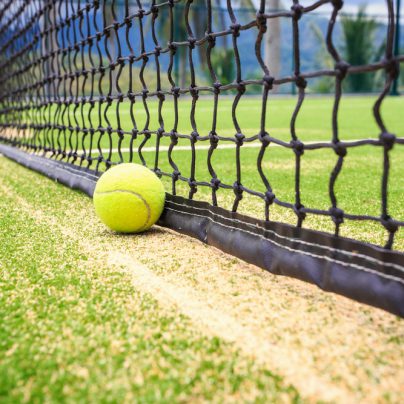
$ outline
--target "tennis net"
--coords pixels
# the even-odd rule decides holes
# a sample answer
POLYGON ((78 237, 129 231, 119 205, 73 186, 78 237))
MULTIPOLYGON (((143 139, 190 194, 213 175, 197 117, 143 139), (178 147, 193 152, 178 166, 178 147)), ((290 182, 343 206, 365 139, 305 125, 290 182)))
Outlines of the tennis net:
MULTIPOLYGON (((341 47, 335 44, 339 18, 344 9, 342 0, 292 1, 288 9, 269 9, 264 0, 250 13, 242 13, 237 1, 181 0, 157 1, 1 0, 0 8, 0 152, 63 183, 92 194, 94 183, 102 171, 122 162, 139 162, 150 167, 169 185, 166 208, 160 223, 196 237, 275 273, 286 274, 315 283, 321 287, 403 315, 404 262, 402 253, 393 250, 394 243, 404 226, 404 219, 391 215, 391 209, 400 214, 399 186, 394 192, 394 206, 389 202, 393 162, 402 168, 404 138, 394 133, 385 122, 382 108, 399 74, 404 55, 394 52, 395 30, 395 12, 392 0, 386 0, 386 15, 377 28, 383 37, 380 58, 367 63, 351 64, 344 59, 341 47), (381 85, 369 109, 374 122, 375 136, 344 136, 339 129, 344 90, 352 77, 368 76, 381 85), (307 43, 305 19, 322 11, 323 56, 329 63, 311 71, 303 68, 302 50, 307 43), (300 131, 297 124, 312 93, 310 84, 326 80, 333 92, 332 98, 315 98, 317 138, 300 131), (352 155, 358 174, 377 176, 379 187, 369 206, 364 202, 340 204, 339 200, 354 199, 361 189, 348 189, 355 176, 353 168, 344 169, 352 155), (293 70, 284 72, 276 60, 280 33, 286 23, 288 28, 293 70), (316 176, 314 168, 327 184, 327 198, 320 202, 311 196, 318 191, 305 183, 316 176), (291 110, 287 124, 277 128, 272 125, 283 113, 282 108, 291 110), (366 158, 380 163, 380 170, 368 174, 366 158), (330 105, 329 124, 324 123, 321 108, 322 103, 330 105), (296 96, 290 99, 281 97, 284 88, 295 88, 296 96), (271 113, 271 103, 280 105, 280 111, 271 113), (275 183, 289 188, 279 194, 275 183), (354 231, 340 234, 352 224, 354 231), (305 176, 305 169, 311 165, 312 173, 305 176)), ((348 98, 345 111, 358 101, 348 98)))

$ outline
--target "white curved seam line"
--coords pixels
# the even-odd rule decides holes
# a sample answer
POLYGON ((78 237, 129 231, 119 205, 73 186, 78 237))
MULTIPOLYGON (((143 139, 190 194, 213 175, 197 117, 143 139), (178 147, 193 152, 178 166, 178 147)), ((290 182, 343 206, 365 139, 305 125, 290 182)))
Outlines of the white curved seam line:
MULTIPOLYGON (((335 252, 339 252, 346 255, 354 257, 359 257, 364 259, 378 264, 383 265, 389 266, 401 271, 404 271, 404 267, 396 264, 388 263, 384 263, 383 261, 376 259, 372 257, 368 257, 362 254, 353 253, 335 248, 322 245, 315 243, 295 239, 280 235, 274 231, 269 229, 265 229, 261 227, 232 218, 227 218, 206 208, 190 207, 192 209, 206 211, 211 213, 214 215, 224 219, 234 221, 252 228, 254 228, 268 232, 276 236, 276 237, 294 242, 298 241, 299 242, 306 245, 319 247, 320 248, 335 252)), ((170 204, 174 204, 178 206, 184 206, 188 207, 190 206, 180 204, 172 201, 169 201, 170 204)))
MULTIPOLYGON (((397 281, 404 285, 404 280, 391 275, 387 275, 371 269, 366 268, 356 264, 347 264, 342 261, 337 260, 324 256, 322 256, 300 250, 298 250, 299 253, 317 258, 322 259, 339 264, 346 267, 354 267, 365 272, 372 273, 385 278, 397 281)), ((233 230, 243 231, 241 232, 247 233, 260 238, 274 244, 279 247, 292 252, 296 252, 296 250, 286 246, 280 244, 272 240, 270 240, 264 237, 248 231, 236 228, 231 227, 218 222, 214 223, 233 230)), ((207 219, 213 222, 211 218, 195 214, 188 213, 180 211, 170 208, 165 208, 176 212, 193 216, 197 216, 202 218, 207 219)))
POLYGON ((116 192, 121 193, 128 193, 133 195, 137 197, 142 201, 145 206, 147 210, 147 217, 146 221, 143 225, 139 230, 140 231, 147 227, 148 223, 151 218, 151 212, 150 207, 146 200, 143 197, 143 196, 133 191, 127 190, 121 190, 117 189, 117 190, 106 191, 102 192, 96 192, 93 194, 102 195, 107 194, 111 194, 116 192))

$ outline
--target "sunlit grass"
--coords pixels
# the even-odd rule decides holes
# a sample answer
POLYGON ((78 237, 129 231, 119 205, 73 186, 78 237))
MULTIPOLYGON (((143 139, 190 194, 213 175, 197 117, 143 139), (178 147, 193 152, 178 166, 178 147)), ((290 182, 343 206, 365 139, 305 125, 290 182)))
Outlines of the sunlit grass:
MULTIPOLYGON (((132 106, 129 102, 97 105, 90 111, 89 105, 57 109, 53 106, 38 114, 45 117, 55 113, 55 122, 66 122, 69 118, 71 127, 111 127, 112 134, 96 130, 93 134, 72 130, 61 131, 55 130, 36 133, 36 143, 64 151, 77 150, 78 157, 75 163, 87 166, 87 161, 79 159, 84 154, 96 159, 100 154, 114 163, 131 161, 129 147, 134 150, 132 161, 142 164, 142 159, 153 169, 156 163, 156 146, 159 141, 158 168, 165 173, 172 174, 174 170, 168 159, 168 147, 171 143, 170 132, 175 128, 177 134, 188 136, 192 133, 190 98, 180 98, 178 110, 178 126, 174 125, 176 117, 173 99, 168 96, 162 106, 161 121, 159 121, 159 104, 153 99, 137 100, 132 106), (161 126, 164 130, 164 136, 158 141, 156 133, 161 126), (116 131, 119 127, 124 133, 120 139, 116 131), (135 138, 131 133, 135 127, 139 132, 135 138), (146 129, 151 133, 148 139, 143 133, 146 129)), ((381 208, 380 194, 383 159, 381 147, 362 146, 349 149, 335 188, 338 204, 347 213, 380 216, 381 208)), ((306 150, 302 158, 301 179, 301 201, 307 207, 327 210, 331 207, 328 188, 330 175, 337 161, 337 156, 330 148, 314 151, 306 150)), ((341 141, 350 141, 360 139, 378 139, 380 131, 373 116, 373 106, 377 96, 358 97, 348 96, 342 98, 338 116, 338 133, 341 141)), ((232 114, 233 97, 221 97, 218 106, 216 133, 223 138, 212 156, 212 166, 217 176, 223 184, 232 185, 237 181, 236 171, 235 124, 232 114)), ((332 120, 333 98, 308 95, 296 120, 296 134, 302 142, 330 142, 332 138, 332 120)), ((278 199, 286 202, 295 203, 295 157, 292 150, 271 145, 267 149, 262 163, 263 171, 278 199)), ((212 129, 213 105, 211 98, 202 97, 196 102, 195 125, 201 139, 196 142, 195 181, 209 183, 212 177, 207 166, 209 142, 207 137, 212 129)), ((290 121, 297 101, 293 97, 269 97, 266 114, 266 129, 271 136, 285 142, 291 141, 290 121)), ((391 153, 391 170, 389 184, 389 214, 399 220, 404 220, 404 206, 402 199, 404 188, 404 179, 401 173, 404 167, 403 146, 396 144, 391 153)), ((263 193, 266 189, 257 169, 257 159, 261 143, 257 139, 241 147, 241 183, 250 190, 263 193)), ((262 105, 260 97, 242 97, 235 114, 237 122, 246 138, 254 136, 259 132, 262 105)), ((382 245, 386 238, 386 233, 380 224, 368 222, 355 223, 347 221, 341 229, 343 235, 382 245)), ((390 97, 384 102, 381 110, 385 125, 389 131, 399 137, 404 137, 401 113, 404 106, 404 97, 390 97)), ((173 148, 172 159, 183 177, 189 178, 191 174, 191 141, 187 138, 179 138, 177 145, 173 148)), ((250 196, 246 191, 238 211, 264 218, 264 204, 261 198, 250 196)), ((296 217, 292 211, 273 205, 269 216, 273 220, 296 224, 296 217)), ((309 227, 332 232, 335 227, 328 217, 309 217, 304 224, 309 227)), ((220 189, 218 193, 219 204, 231 210, 234 199, 233 191, 220 189)), ((211 187, 199 186, 194 199, 212 201, 211 187)), ((177 192, 185 197, 189 194, 189 184, 178 181, 177 192)), ((401 230, 396 237, 396 248, 404 249, 404 237, 401 230)), ((168 191, 173 192, 171 178, 163 176, 168 191)), ((103 162, 97 169, 105 170, 103 162)), ((90 168, 95 168, 97 162, 93 161, 90 168)), ((25 132, 28 137, 33 133, 25 132)))

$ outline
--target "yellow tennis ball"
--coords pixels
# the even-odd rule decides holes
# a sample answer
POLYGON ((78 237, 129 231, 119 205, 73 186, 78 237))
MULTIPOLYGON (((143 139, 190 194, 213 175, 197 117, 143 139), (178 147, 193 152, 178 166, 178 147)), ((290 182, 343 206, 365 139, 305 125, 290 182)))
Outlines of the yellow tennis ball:
POLYGON ((163 185, 159 178, 148 168, 138 164, 130 163, 124 163, 111 168, 102 175, 97 182, 94 193, 93 198, 96 213, 103 223, 113 230, 118 232, 127 233, 135 233, 144 231, 150 228, 159 218, 164 208, 165 194, 163 185))

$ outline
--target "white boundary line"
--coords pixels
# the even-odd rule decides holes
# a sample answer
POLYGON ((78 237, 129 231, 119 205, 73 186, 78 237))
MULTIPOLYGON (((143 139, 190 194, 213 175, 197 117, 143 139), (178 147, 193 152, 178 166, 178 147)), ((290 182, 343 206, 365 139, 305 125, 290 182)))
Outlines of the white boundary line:
MULTIPOLYGON (((172 151, 191 151, 192 149, 190 145, 188 146, 175 146, 172 151)), ((216 149, 234 149, 236 148, 234 143, 230 144, 218 145, 216 149)), ((244 144, 241 148, 256 148, 261 147, 261 144, 253 143, 249 144, 244 144)), ((149 147, 144 147, 140 150, 143 152, 153 152, 157 149, 154 145, 149 147)), ((198 145, 200 146, 195 146, 195 150, 209 150, 211 145, 198 145)), ((169 151, 169 146, 160 146, 158 151, 169 151)), ((130 152, 130 148, 121 148, 122 153, 130 152)), ((105 154, 109 153, 109 149, 102 149, 102 153, 105 154)), ((118 148, 115 148, 110 151, 113 153, 118 153, 118 148)), ((139 148, 132 148, 134 153, 139 151, 139 148)), ((97 148, 92 150, 97 151, 97 148)))
MULTIPOLYGON (((249 148, 261 148, 262 144, 258 142, 244 143, 241 147, 242 149, 249 148)), ((232 141, 232 144, 219 144, 215 150, 226 149, 236 149, 236 145, 232 141)), ((191 151, 192 149, 190 145, 185 146, 175 146, 172 151, 191 151)), ((209 150, 211 145, 199 145, 195 146, 195 150, 209 150)), ((155 146, 150 146, 148 147, 144 147, 140 150, 143 152, 153 152, 156 150, 155 146)), ((320 141, 316 141, 304 142, 305 145, 320 143, 327 143, 327 141, 320 141)), ((160 146, 158 151, 169 151, 169 146, 160 146)), ((268 147, 284 147, 284 146, 273 143, 270 143, 268 147)), ((126 153, 130 152, 130 148, 121 148, 121 153, 126 153)), ((344 140, 344 142, 353 142, 364 139, 351 139, 349 140, 344 140)), ((108 154, 110 150, 108 149, 101 149, 103 154, 108 154)), ((111 149, 111 153, 118 153, 118 148, 111 149)), ((139 152, 139 148, 134 148, 131 150, 135 153, 139 152)), ((93 148, 93 151, 98 151, 98 148, 93 148)))

